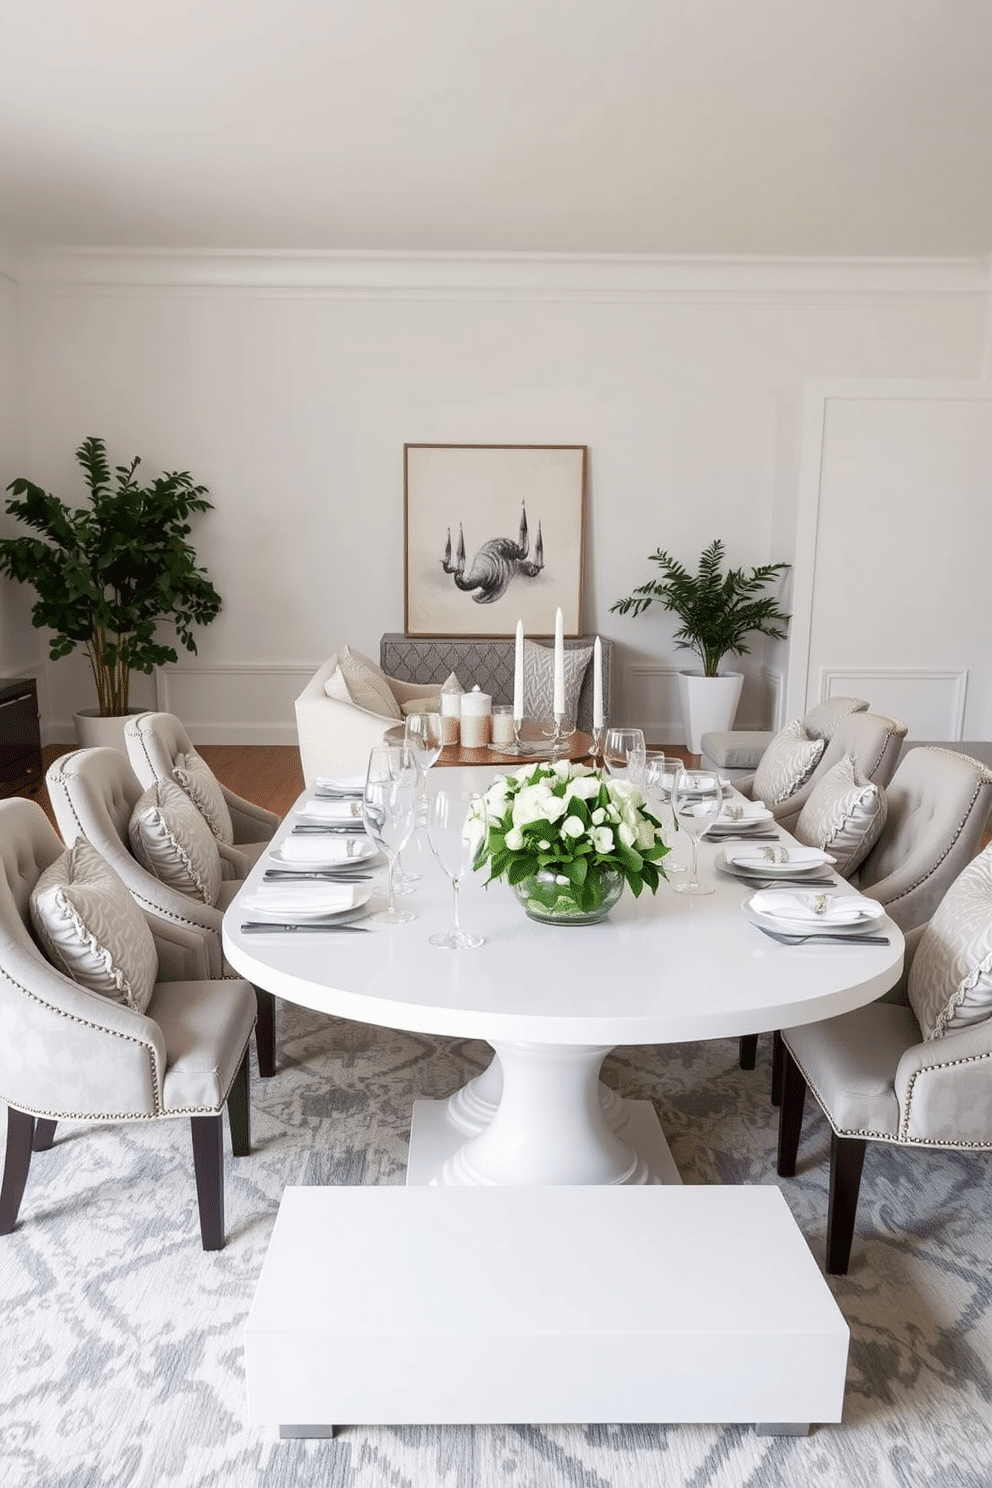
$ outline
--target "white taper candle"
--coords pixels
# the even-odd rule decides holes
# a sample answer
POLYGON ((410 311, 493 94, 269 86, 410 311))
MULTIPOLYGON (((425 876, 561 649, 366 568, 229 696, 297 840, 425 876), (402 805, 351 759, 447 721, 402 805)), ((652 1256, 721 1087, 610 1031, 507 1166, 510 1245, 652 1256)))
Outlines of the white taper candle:
POLYGON ((553 712, 556 717, 564 715, 564 657, 563 634, 563 617, 561 607, 556 610, 554 645, 553 701, 553 712))

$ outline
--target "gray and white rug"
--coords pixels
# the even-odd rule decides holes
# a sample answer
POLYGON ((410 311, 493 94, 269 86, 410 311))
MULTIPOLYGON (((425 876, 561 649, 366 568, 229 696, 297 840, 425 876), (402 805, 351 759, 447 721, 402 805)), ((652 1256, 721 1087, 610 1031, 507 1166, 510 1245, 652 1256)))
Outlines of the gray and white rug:
MULTIPOLYGON (((0 1242, 0 1483, 5 1488, 470 1488, 610 1488, 789 1488, 808 1480, 867 1488, 985 1488, 992 1482, 992 1230, 992 1165, 980 1158, 869 1149, 850 1274, 829 1283, 852 1332, 844 1422, 799 1439, 757 1437, 750 1426, 347 1427, 332 1441, 281 1441, 247 1421, 243 1360, 244 1324, 284 1184, 401 1184, 412 1101, 447 1095, 486 1063, 486 1047, 364 1027, 279 1005, 280 1068, 274 1080, 253 1082, 253 1155, 227 1163, 227 1248, 209 1256, 200 1249, 187 1122, 131 1127, 62 1126, 52 1151, 35 1155, 18 1229, 0 1242)), ((773 1183, 777 1116, 768 1099, 770 1040, 765 1039, 755 1072, 740 1072, 732 1042, 622 1050, 608 1060, 604 1078, 624 1095, 653 1098, 686 1183, 773 1183)), ((829 1131, 808 1109, 798 1178, 782 1186, 818 1263, 823 1264, 829 1131)))

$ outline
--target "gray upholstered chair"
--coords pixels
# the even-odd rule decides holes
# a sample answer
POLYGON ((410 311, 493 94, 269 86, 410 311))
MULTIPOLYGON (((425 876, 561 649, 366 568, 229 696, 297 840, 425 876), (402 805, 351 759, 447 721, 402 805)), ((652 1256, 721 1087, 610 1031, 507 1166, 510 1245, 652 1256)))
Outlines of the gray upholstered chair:
MULTIPOLYGON (((764 753, 775 737, 776 730, 729 730, 704 733, 701 739, 701 768, 715 770, 727 777, 744 793, 749 793, 754 773, 764 753)), ((813 706, 801 719, 802 728, 810 738, 829 741, 841 719, 852 713, 869 711, 869 702, 858 698, 841 696, 827 699, 813 706)))
MULTIPOLYGON (((129 838, 129 822, 144 789, 124 754, 117 749, 99 747, 77 750, 52 762, 45 778, 58 829, 65 843, 70 846, 80 835, 90 842, 117 873, 143 911, 157 921, 178 926, 198 936, 201 948, 201 976, 219 978, 230 974, 223 957, 221 933, 224 907, 232 900, 243 879, 231 877, 222 880, 216 901, 211 905, 161 881, 133 856, 129 838)), ((260 1076, 267 1077, 275 1072, 275 1007, 271 992, 257 988, 258 1017, 256 1043, 260 1076)))
MULTIPOLYGON (((883 715, 858 712, 842 718, 825 746, 813 771, 798 788, 784 799, 777 802, 766 801, 778 824, 786 830, 792 832, 811 793, 831 768, 843 758, 851 758, 861 777, 882 786, 887 785, 896 767, 902 742, 907 732, 906 725, 883 715)), ((753 783, 750 791, 741 791, 745 795, 758 793, 753 783)), ((760 772, 756 778, 760 786, 760 772)))
POLYGON ((886 789, 887 817, 878 840, 851 880, 865 895, 878 900, 904 932, 927 922, 957 876, 978 852, 992 805, 992 771, 971 757, 944 749, 924 747, 911 749, 904 755, 886 789))
POLYGON ((124 729, 125 746, 130 763, 142 786, 147 787, 157 780, 177 780, 191 793, 220 842, 240 854, 242 878, 265 849, 279 824, 277 815, 238 796, 218 781, 206 763, 196 751, 181 721, 173 713, 145 712, 128 720, 124 729))
POLYGON ((779 1132, 778 1174, 794 1177, 806 1090, 810 1088, 831 1125, 831 1146, 826 1255, 826 1271, 838 1275, 847 1271, 867 1142, 882 1142, 910 1149, 992 1151, 992 848, 988 848, 968 865, 951 886, 929 924, 911 931, 906 938, 906 967, 901 983, 877 1002, 832 1019, 783 1031, 782 1039, 785 1056, 779 1132))
POLYGON ((56 968, 43 954, 33 934, 29 907, 31 894, 42 874, 66 851, 38 803, 12 797, 0 804, 0 1092, 8 1105, 6 1154, 0 1200, 0 1234, 9 1234, 16 1224, 33 1152, 50 1149, 59 1120, 113 1122, 190 1117, 203 1249, 221 1249, 224 1242, 222 1117, 227 1105, 234 1155, 247 1155, 250 1147, 248 1045, 255 1019, 255 991, 246 981, 203 981, 197 974, 199 948, 195 936, 177 926, 147 918, 158 957, 159 976, 144 1011, 88 988, 56 968))

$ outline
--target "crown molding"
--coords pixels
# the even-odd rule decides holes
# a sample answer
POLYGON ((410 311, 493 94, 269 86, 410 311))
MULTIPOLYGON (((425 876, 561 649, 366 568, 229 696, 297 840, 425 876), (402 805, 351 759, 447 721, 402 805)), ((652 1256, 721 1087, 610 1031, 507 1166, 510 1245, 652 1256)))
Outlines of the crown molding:
POLYGON ((987 295, 992 287, 992 262, 987 258, 917 259, 668 257, 659 255, 538 254, 534 253, 305 253, 238 251, 135 251, 104 249, 36 249, 20 257, 15 276, 27 291, 40 294, 111 292, 229 292, 363 298, 484 299, 597 301, 808 302, 899 296, 987 295))

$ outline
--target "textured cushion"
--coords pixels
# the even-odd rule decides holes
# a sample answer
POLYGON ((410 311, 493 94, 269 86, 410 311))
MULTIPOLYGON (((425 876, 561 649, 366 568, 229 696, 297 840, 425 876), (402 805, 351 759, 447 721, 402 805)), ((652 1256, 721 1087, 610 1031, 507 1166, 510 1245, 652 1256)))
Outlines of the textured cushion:
POLYGON ((949 1031, 987 1020, 992 1014, 992 848, 988 848, 965 868, 948 890, 926 928, 910 969, 906 992, 926 1040, 937 1038, 949 1031))
MULTIPOLYGON (((537 718, 550 717, 553 708, 554 650, 531 641, 525 638, 523 646, 523 705, 525 717, 537 718)), ((586 671, 593 654, 594 646, 582 647, 577 646, 563 650, 564 705, 566 718, 573 720, 577 717, 579 695, 586 671)))
POLYGON ((756 769, 751 793, 754 800, 762 799, 767 805, 776 805, 796 793, 814 770, 824 750, 824 739, 812 739, 807 736, 802 721, 797 719, 784 726, 770 742, 756 769))
POLYGON ((866 781, 858 771, 852 758, 846 755, 825 774, 813 789, 800 814, 794 832, 796 839, 805 845, 818 847, 830 852, 836 858, 835 869, 842 876, 849 876, 862 862, 878 839, 886 819, 887 803, 885 792, 873 782, 866 781))
POLYGON ((227 845, 232 845, 234 841, 234 831, 229 809, 221 786, 205 761, 196 753, 177 756, 172 774, 175 781, 191 798, 207 822, 216 838, 227 845))
POLYGON ((440 711, 441 704, 440 693, 438 692, 433 695, 415 698, 401 704, 401 710, 404 716, 440 711))
POLYGON ((89 843, 81 838, 39 876, 30 898, 30 914, 44 952, 57 968, 88 989, 142 1012, 148 1006, 156 980, 158 965, 155 943, 147 922, 119 876, 89 843))
POLYGON ((222 877, 222 865, 217 841, 199 810, 183 789, 173 781, 157 781, 148 788, 135 804, 129 824, 129 839, 136 859, 160 881, 182 893, 211 905, 216 904, 222 877))
POLYGON ((401 717, 400 708, 384 674, 378 666, 368 658, 346 645, 339 654, 338 666, 345 680, 352 701, 358 706, 379 714, 397 719, 401 717))
POLYGON ((802 722, 805 733, 810 738, 829 741, 843 719, 855 713, 867 712, 869 705, 865 700, 844 696, 827 699, 816 705, 804 715, 802 722))

